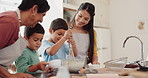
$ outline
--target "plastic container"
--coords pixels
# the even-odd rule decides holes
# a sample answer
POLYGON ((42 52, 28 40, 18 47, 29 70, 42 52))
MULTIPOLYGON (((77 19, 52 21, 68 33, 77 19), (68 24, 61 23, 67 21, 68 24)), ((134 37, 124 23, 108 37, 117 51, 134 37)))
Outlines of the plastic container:
POLYGON ((56 78, 70 78, 70 74, 68 70, 68 67, 64 66, 62 66, 58 68, 58 72, 57 73, 56 78))
POLYGON ((89 65, 89 67, 90 71, 97 70, 101 67, 100 66, 99 64, 93 64, 89 65))
POLYGON ((50 66, 54 68, 59 68, 61 65, 61 59, 54 59, 56 60, 52 60, 47 63, 49 63, 48 66, 50 66))
POLYGON ((127 61, 127 57, 122 57, 122 58, 111 60, 108 61, 104 63, 106 68, 108 68, 112 70, 114 70, 123 69, 126 65, 127 61))

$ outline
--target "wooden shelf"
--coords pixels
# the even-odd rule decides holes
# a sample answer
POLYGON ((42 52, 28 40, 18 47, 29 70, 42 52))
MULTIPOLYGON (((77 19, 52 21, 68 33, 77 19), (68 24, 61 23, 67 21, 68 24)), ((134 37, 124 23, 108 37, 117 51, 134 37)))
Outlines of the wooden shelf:
POLYGON ((76 11, 78 7, 77 6, 65 3, 63 3, 64 10, 76 11))

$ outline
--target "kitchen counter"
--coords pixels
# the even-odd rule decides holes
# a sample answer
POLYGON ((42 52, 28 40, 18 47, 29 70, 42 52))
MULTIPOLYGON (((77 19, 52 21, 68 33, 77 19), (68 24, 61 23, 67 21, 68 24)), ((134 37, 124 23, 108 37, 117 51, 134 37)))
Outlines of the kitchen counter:
MULTIPOLYGON (((128 69, 116 70, 112 70, 105 68, 100 68, 99 70, 98 68, 98 73, 96 74, 84 74, 86 75, 82 74, 84 75, 78 74, 71 74, 71 78, 96 78, 100 77, 101 78, 101 77, 106 78, 134 78, 129 76, 134 76, 136 78, 148 78, 148 72, 142 72, 138 71, 135 69, 128 69)), ((56 78, 56 76, 51 76, 49 77, 50 73, 39 73, 37 74, 33 74, 33 76, 37 77, 35 78, 56 78)))
POLYGON ((125 68, 126 69, 116 70, 111 70, 106 68, 102 68, 97 70, 100 71, 99 74, 105 74, 103 73, 108 74, 118 74, 119 76, 119 78, 131 78, 135 77, 133 78, 148 78, 148 72, 138 71, 136 70, 138 69, 125 68), (131 77, 129 76, 133 76, 133 77, 131 77))

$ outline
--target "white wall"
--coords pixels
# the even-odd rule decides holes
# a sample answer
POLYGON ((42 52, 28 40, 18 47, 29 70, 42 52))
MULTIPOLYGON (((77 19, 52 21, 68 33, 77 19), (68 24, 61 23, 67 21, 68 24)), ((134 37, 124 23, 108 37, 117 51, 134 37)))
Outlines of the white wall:
POLYGON ((110 19, 110 24, 112 40, 112 59, 126 56, 128 57, 128 61, 132 61, 140 59, 141 57, 140 53, 141 49, 140 47, 141 47, 140 43, 137 39, 133 39, 133 38, 128 40, 126 44, 125 48, 122 48, 123 41, 124 41, 127 36, 134 35, 138 37, 143 41, 144 45, 144 56, 145 60, 147 55, 148 55, 148 11, 147 9, 148 5, 148 0, 110 0, 110 19), (145 21, 145 29, 143 30, 138 30, 138 22, 142 20, 143 21, 145 21))
POLYGON ((23 1, 21 0, 0 0, 1 1, 3 1, 11 3, 21 3, 23 1))
POLYGON ((43 23, 42 24, 45 30, 45 34, 44 38, 47 39, 45 38, 49 38, 50 33, 49 35, 49 29, 51 21, 57 18, 63 18, 63 0, 57 0, 59 1, 55 0, 47 0, 50 6, 50 9, 47 13, 43 20, 43 23))

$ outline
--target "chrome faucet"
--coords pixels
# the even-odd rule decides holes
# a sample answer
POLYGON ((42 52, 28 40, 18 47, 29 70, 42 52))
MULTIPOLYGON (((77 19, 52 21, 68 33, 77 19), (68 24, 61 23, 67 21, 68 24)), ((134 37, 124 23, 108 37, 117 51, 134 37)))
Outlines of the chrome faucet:
POLYGON ((123 49, 125 47, 125 43, 126 43, 128 39, 133 38, 135 38, 139 40, 141 44, 141 58, 140 62, 143 67, 144 65, 144 58, 143 47, 143 43, 138 37, 134 36, 130 36, 126 38, 123 44, 123 49))

